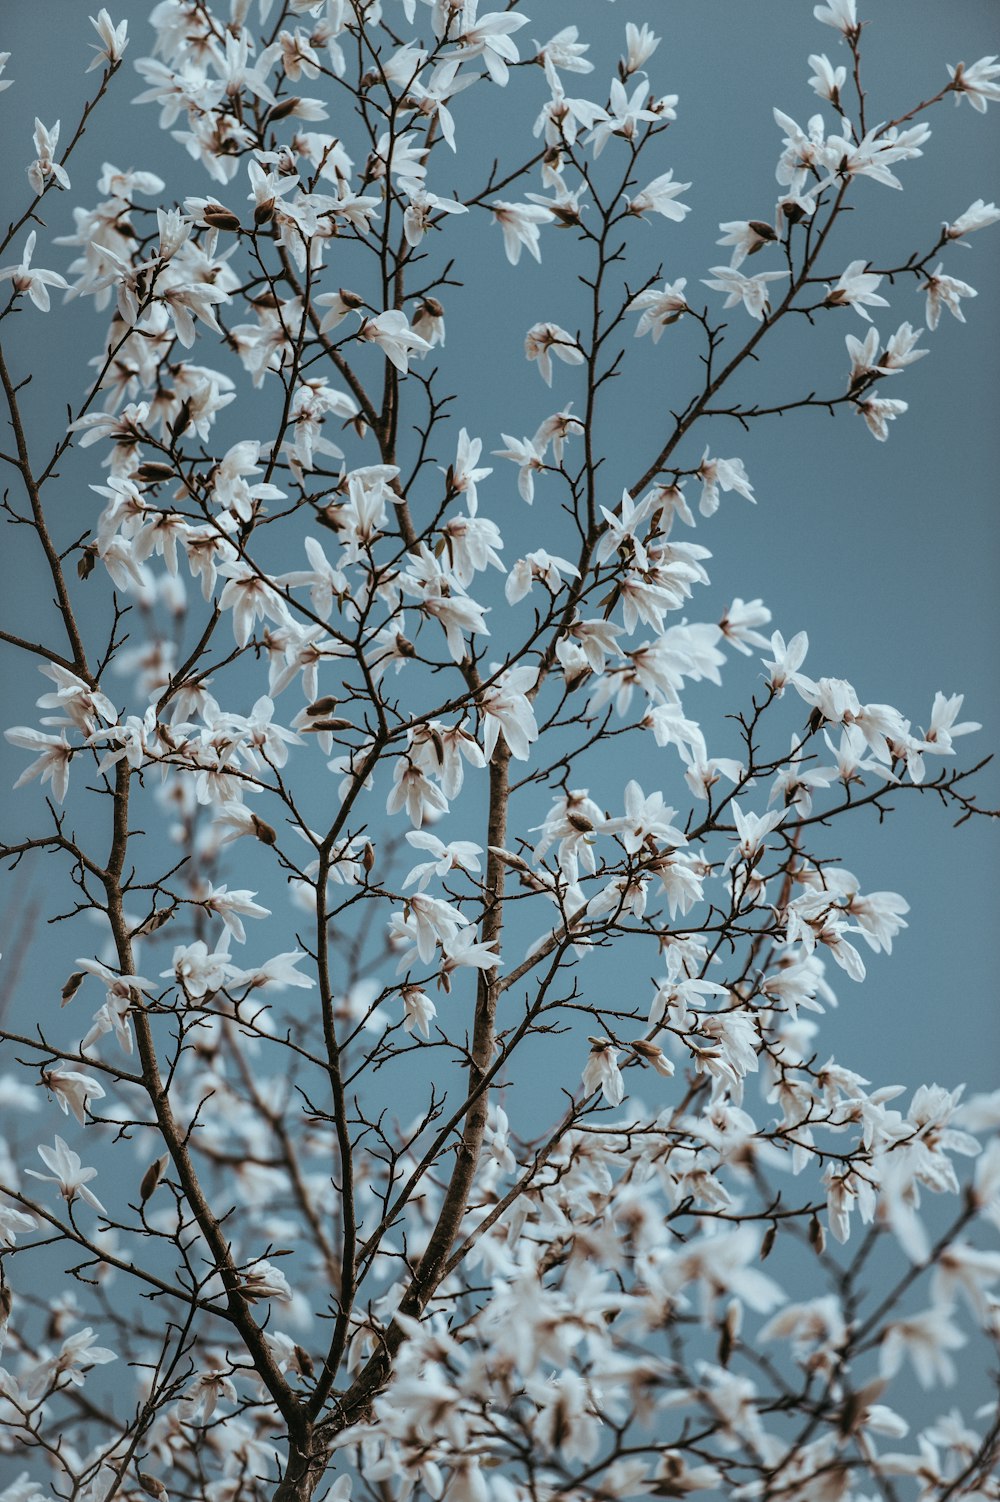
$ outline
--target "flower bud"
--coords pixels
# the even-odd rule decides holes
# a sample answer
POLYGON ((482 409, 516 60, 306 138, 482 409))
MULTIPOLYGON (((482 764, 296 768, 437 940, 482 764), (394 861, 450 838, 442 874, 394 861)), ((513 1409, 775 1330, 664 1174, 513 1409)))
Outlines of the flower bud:
POLYGON ((818 1255, 822 1255, 825 1249, 826 1240, 824 1230, 817 1216, 814 1214, 810 1222, 808 1236, 809 1242, 818 1255))
POLYGON ((140 483, 153 485, 167 481, 175 477, 175 469, 171 464, 153 461, 147 461, 140 465, 135 473, 135 477, 140 483))
POLYGON ((222 206, 208 206, 203 210, 202 217, 207 225, 218 230, 236 233, 241 229, 240 220, 236 214, 222 206))
POLYGON ((298 95, 291 95, 277 102, 269 111, 266 117, 265 125, 270 125, 293 114, 302 101, 298 95))
POLYGON ((161 1180, 169 1159, 169 1155, 165 1154, 158 1158, 149 1166, 144 1174, 140 1183, 140 1199, 142 1206, 146 1203, 155 1191, 161 1180))
POLYGON ((85 977, 84 972, 74 972, 69 977, 62 988, 61 995, 61 1005, 64 1006, 72 1000, 83 981, 85 977))
POLYGON ((259 841, 267 846, 273 846, 276 842, 277 835, 275 829, 269 824, 262 820, 256 814, 251 814, 251 822, 255 836, 259 841))

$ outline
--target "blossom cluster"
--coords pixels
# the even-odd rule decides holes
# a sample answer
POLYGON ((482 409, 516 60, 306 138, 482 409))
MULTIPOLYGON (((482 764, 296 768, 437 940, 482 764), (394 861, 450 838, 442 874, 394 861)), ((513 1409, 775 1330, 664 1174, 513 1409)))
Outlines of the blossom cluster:
MULTIPOLYGON (((41 201, 73 190, 61 122, 35 125, 19 261, 0 269, 10 313, 52 314, 54 293, 89 300, 104 332, 90 387, 41 465, 30 461, 15 379, 3 376, 35 543, 55 593, 60 631, 40 644, 3 631, 46 679, 35 721, 4 732, 48 797, 41 832, 0 844, 6 861, 50 857, 104 931, 27 1033, 13 1031, 0 1091, 25 1121, 57 1108, 49 1126, 0 1150, 0 1308, 11 1326, 0 1389, 0 1448, 41 1461, 0 1494, 0 1502, 40 1497, 43 1469, 59 1496, 310 1500, 313 1494, 510 1502, 698 1494, 862 1502, 872 1495, 997 1499, 998 1429, 986 1410, 944 1413, 909 1441, 907 1377, 930 1390, 956 1381, 955 1351, 1000 1340, 1000 1140, 1000 1095, 875 1082, 826 1053, 820 1019, 906 929, 906 896, 871 886, 827 852, 827 829, 842 816, 928 791, 964 819, 979 812, 958 743, 980 729, 949 690, 918 711, 875 700, 813 662, 805 629, 780 630, 762 598, 712 601, 706 536, 766 485, 710 424, 812 406, 853 411, 880 441, 908 405, 880 387, 929 353, 909 318, 883 339, 871 313, 917 290, 928 335, 976 295, 944 258, 1000 212, 980 198, 903 263, 832 259, 828 243, 860 180, 897 192, 931 136, 926 114, 949 96, 982 112, 1000 97, 997 59, 952 66, 938 94, 896 119, 868 124, 855 0, 814 7, 849 61, 811 55, 809 85, 824 107, 802 126, 779 109, 772 217, 719 223, 730 262, 666 281, 628 237, 654 220, 668 239, 691 211, 662 143, 682 101, 653 87, 660 37, 630 21, 614 68, 595 60, 576 23, 527 46, 520 6, 482 12, 476 0, 233 0, 159 0, 139 97, 188 156, 198 191, 169 202, 163 177, 105 162, 94 203, 40 250, 41 201), (517 334, 545 405, 532 436, 503 432, 496 413, 453 412, 439 368, 460 336, 451 268, 555 257, 558 245, 594 298, 585 318, 561 302, 517 334), (681 319, 704 341, 687 400, 664 435, 636 434, 629 474, 604 461, 607 384, 642 337, 665 365, 681 319), (777 323, 844 318, 848 364, 776 408, 730 403, 728 377, 765 357, 777 323), (534 97, 511 164, 488 168, 473 103, 489 84, 516 97, 527 74, 534 97), (71 449, 90 475, 65 547, 47 500, 71 449), (28 1272, 56 1244, 66 1285, 42 1318, 28 1272), (135 1373, 125 1400, 98 1398, 94 1370, 118 1361, 135 1373), (733 729, 691 707, 706 685, 742 704, 733 729), (483 187, 448 189, 462 155, 482 158, 483 187), (90 631, 87 596, 100 595, 111 631, 90 631), (958 1198, 945 1229, 928 1196, 958 1198)), ((96 105, 120 85, 130 26, 100 11, 96 105)))

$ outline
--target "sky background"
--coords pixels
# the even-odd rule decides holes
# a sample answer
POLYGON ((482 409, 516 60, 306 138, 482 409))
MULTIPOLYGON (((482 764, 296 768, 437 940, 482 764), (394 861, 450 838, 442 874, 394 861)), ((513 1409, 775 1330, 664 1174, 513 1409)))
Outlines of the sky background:
MULTIPOLYGON (((692 536, 712 549, 711 586, 691 603, 693 619, 716 620, 733 596, 763 597, 782 632, 809 631, 808 671, 851 679, 863 700, 892 702, 916 724, 926 724, 935 690, 966 693, 963 717, 983 721, 982 734, 959 743, 962 763, 984 756, 998 744, 998 642, 997 401, 1000 319, 995 229, 947 252, 945 269, 979 288, 964 327, 945 314, 924 359, 881 390, 911 405, 880 445, 853 414, 809 412, 757 422, 747 435, 726 419, 693 436, 677 463, 696 465, 707 441, 715 454, 742 456, 756 488, 756 507, 734 496, 692 536)), ((848 60, 835 32, 816 23, 805 0, 740 5, 736 0, 530 0, 521 54, 573 21, 590 43, 595 75, 566 79, 568 92, 602 96, 630 20, 648 20, 664 40, 648 66, 655 91, 680 94, 678 118, 650 160, 691 185, 684 225, 653 221, 637 235, 636 283, 662 260, 666 278, 687 277, 689 290, 729 253, 715 246, 719 221, 772 216, 780 135, 770 112, 775 105, 802 123, 820 106, 807 84, 809 52, 848 60)), ((838 824, 828 843, 869 890, 899 890, 911 904, 910 923, 889 958, 873 956, 861 988, 833 973, 842 1007, 821 1020, 820 1048, 878 1081, 996 1087, 1000 1057, 996 929, 996 830, 980 819, 956 831, 936 800, 907 793, 884 829, 868 813, 838 824)), ((570 236, 542 232, 542 265, 507 266, 497 229, 481 214, 455 232, 476 270, 449 300, 447 364, 455 421, 497 448, 501 432, 523 435, 573 394, 573 374, 558 366, 552 396, 523 361, 523 332, 539 318, 574 326, 576 254, 570 236)), ((1000 105, 984 117, 949 100, 933 112, 924 159, 902 165, 903 194, 860 183, 857 212, 838 229, 825 262, 835 274, 857 256, 890 265, 923 248, 976 198, 1000 199, 1000 105)), ((34 114, 71 132, 89 88, 87 7, 49 0, 5 0, 0 39, 15 86, 0 97, 7 167, 0 190, 3 223, 23 211, 34 114)), ((947 80, 946 65, 1000 51, 997 9, 991 0, 864 0, 870 120, 881 121, 933 93, 947 80)), ((221 189, 156 127, 156 109, 130 104, 140 85, 131 64, 150 50, 145 4, 112 8, 133 26, 127 62, 71 165, 72 192, 48 197, 42 243, 71 229, 73 204, 95 204, 101 163, 150 169, 167 179, 166 202, 203 192, 240 204, 246 180, 221 189)), ((48 928, 43 919, 72 895, 48 862, 25 863, 7 882, 0 918, 0 997, 18 1024, 56 1017, 58 990, 78 955, 97 951, 102 936, 86 917, 48 928)), ((28 307, 12 331, 10 358, 18 375, 34 374, 24 402, 32 442, 47 454, 81 393, 106 324, 87 302, 55 303, 47 318, 28 307)), ((690 389, 698 329, 682 322, 659 343, 631 341, 627 376, 610 393, 604 432, 609 506, 637 476, 637 456, 690 389)), ((435 168, 438 193, 481 184, 484 158, 508 147, 512 101, 526 157, 545 86, 537 69, 514 75, 509 94, 478 87, 459 102, 460 156, 435 168)), ((758 399, 842 390, 847 368, 843 335, 864 336, 866 325, 849 310, 812 331, 799 320, 733 396, 758 399)), ((25 530, 8 529, 0 553, 3 625, 44 640, 57 636, 48 583, 25 530)), ((91 530, 96 512, 89 484, 103 481, 99 447, 68 454, 51 497, 60 546, 91 530)), ((44 824, 36 787, 8 795, 25 754, 0 742, 0 828, 6 838, 44 824)), ((542 484, 531 512, 514 497, 500 515, 510 560, 534 546, 558 547, 542 484)), ((24 658, 2 652, 4 724, 38 723, 34 700, 48 686, 24 658)), ((739 699, 727 689, 694 693, 685 704, 717 727, 709 749, 734 754, 721 713, 746 703, 760 669, 737 664, 739 699)), ((613 790, 630 774, 687 807, 676 759, 632 741, 627 772, 618 765, 613 790)), ((923 298, 902 283, 875 320, 886 336, 903 320, 924 324, 923 298)), ((260 400, 243 387, 237 413, 224 441, 253 432, 260 400)), ((983 803, 1000 805, 1000 781, 991 768, 980 780, 983 803)), ((64 272, 76 250, 54 247, 35 259, 64 272)), ((624 984, 646 983, 646 955, 624 984)), ((734 309, 730 322, 743 338, 750 320, 734 309)), ((483 511, 497 515, 484 486, 483 511)))

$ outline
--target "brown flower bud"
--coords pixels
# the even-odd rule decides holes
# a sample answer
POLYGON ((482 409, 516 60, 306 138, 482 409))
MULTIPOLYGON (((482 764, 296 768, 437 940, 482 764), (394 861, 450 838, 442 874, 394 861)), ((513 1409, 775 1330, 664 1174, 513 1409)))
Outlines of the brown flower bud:
POLYGON ((251 821, 255 836, 259 841, 267 846, 273 846, 276 842, 277 835, 275 829, 256 815, 251 813, 251 821))
POLYGON ((340 701, 335 696, 325 695, 310 704, 306 710, 307 716, 312 717, 328 714, 337 707, 340 701))
POLYGON ((241 227, 240 220, 236 214, 222 206, 206 206, 202 216, 207 225, 215 229, 234 233, 239 231, 241 227))
POLYGON ((777 1232, 777 1223, 772 1223, 768 1228, 762 1239, 759 1256, 762 1262, 770 1255, 775 1243, 777 1232))
POLYGON ((810 1221, 808 1236, 810 1244, 819 1256, 825 1249, 826 1239, 824 1230, 817 1216, 814 1214, 810 1221))
POLYGON ((365 872, 370 873, 374 867, 375 863, 375 851, 371 842, 367 842, 362 857, 362 862, 365 872))
POLYGON ((85 977, 84 972, 74 972, 69 977, 62 988, 61 995, 61 1005, 64 1006, 72 1000, 83 981, 85 977))
POLYGON ((267 125, 273 124, 280 120, 288 117, 297 109, 301 102, 300 96, 292 95, 277 102, 268 112, 265 123, 267 125))
POLYGON ((77 563, 77 569, 78 577, 82 580, 86 580, 94 570, 97 554, 96 545, 88 544, 84 548, 80 558, 77 563))
POLYGON ((166 907, 166 908, 154 910, 152 914, 134 931, 136 936, 142 936, 152 934, 167 923, 173 915, 174 907, 166 907))
POLYGON ((143 1491, 158 1502, 164 1502, 167 1497, 167 1489, 160 1479, 147 1472, 137 1471, 137 1478, 143 1491))
POLYGON ((161 1180, 169 1159, 166 1153, 155 1160, 147 1169, 140 1183, 140 1201, 144 1206, 155 1191, 161 1180))
POLYGON ((175 470, 173 466, 166 463, 154 461, 145 461, 136 471, 135 478, 144 484, 157 484, 175 478, 175 470))
POLYGON ((312 1378, 314 1374, 315 1370, 314 1362, 308 1352, 301 1346, 297 1344, 294 1347, 294 1353, 297 1364, 302 1375, 308 1378, 312 1378))

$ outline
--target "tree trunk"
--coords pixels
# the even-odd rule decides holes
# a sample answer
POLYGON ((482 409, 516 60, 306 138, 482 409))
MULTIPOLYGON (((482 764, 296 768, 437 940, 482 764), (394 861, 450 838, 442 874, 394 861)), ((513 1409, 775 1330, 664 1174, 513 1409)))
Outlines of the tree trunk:
POLYGON ((331 1448, 317 1435, 312 1431, 302 1440, 288 1440, 288 1457, 284 1473, 273 1495, 272 1502, 310 1502, 317 1487, 326 1474, 330 1462, 331 1448))

